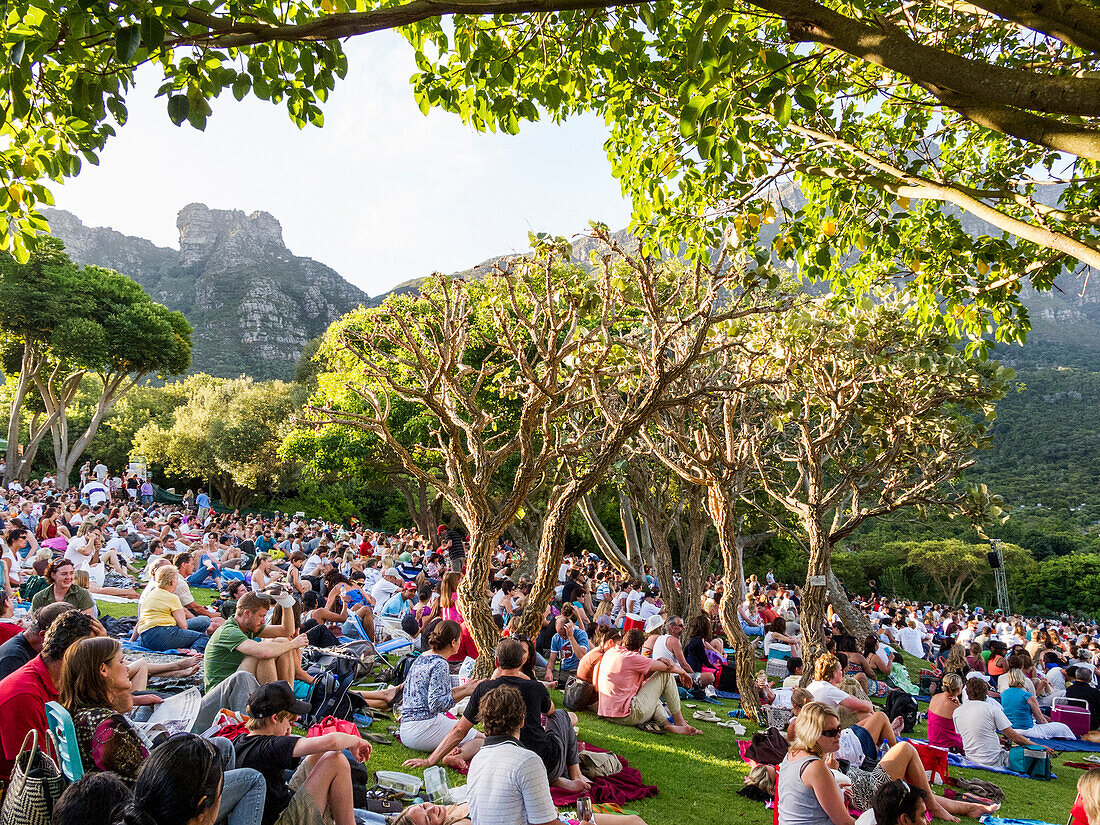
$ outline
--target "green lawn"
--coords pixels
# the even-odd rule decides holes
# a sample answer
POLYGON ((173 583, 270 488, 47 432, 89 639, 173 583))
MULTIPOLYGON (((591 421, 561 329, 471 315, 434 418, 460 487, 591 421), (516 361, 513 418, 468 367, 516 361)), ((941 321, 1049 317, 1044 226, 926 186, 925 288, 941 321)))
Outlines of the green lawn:
MULTIPOLYGON (((748 769, 738 756, 737 737, 732 730, 701 721, 695 724, 704 731, 700 736, 653 735, 604 722, 587 712, 580 717, 580 739, 621 755, 640 771, 644 781, 661 789, 659 795, 630 805, 649 823, 713 823, 734 821, 764 825, 771 822, 771 811, 736 794, 748 769)), ((1082 771, 1062 765, 1064 761, 1085 761, 1082 753, 1068 753, 1054 757, 1055 781, 1041 782, 985 772, 952 769, 952 773, 993 781, 1004 789, 1007 799, 998 815, 1058 823, 1066 823, 1075 795, 1075 784, 1082 771)), ((405 759, 420 755, 399 744, 375 747, 369 766, 372 770, 406 770, 400 766, 405 759)), ((135 606, 103 603, 99 609, 114 616, 134 615, 135 606)), ((214 592, 195 588, 194 593, 199 603, 209 603, 214 592)), ((905 658, 915 684, 918 680, 919 659, 905 658)), ((727 700, 722 707, 711 706, 720 717, 738 704, 727 700)), ((382 733, 391 722, 379 719, 370 729, 382 733)), ((450 771, 451 785, 464 784, 465 778, 450 771)), ((913 734, 918 738, 926 736, 923 723, 913 734)), ((554 702, 560 707, 561 693, 554 693, 554 702)), ((756 728, 749 722, 747 738, 756 728)), ((699 709, 709 706, 698 702, 699 709)))

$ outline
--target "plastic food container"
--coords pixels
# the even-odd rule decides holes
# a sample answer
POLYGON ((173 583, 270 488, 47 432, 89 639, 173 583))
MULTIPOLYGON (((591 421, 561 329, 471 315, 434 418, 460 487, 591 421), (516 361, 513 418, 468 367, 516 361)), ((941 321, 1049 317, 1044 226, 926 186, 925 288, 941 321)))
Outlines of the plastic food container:
POLYGON ((395 790, 412 797, 419 792, 423 784, 421 779, 413 775, 396 771, 378 771, 375 775, 375 780, 377 784, 385 788, 395 790))

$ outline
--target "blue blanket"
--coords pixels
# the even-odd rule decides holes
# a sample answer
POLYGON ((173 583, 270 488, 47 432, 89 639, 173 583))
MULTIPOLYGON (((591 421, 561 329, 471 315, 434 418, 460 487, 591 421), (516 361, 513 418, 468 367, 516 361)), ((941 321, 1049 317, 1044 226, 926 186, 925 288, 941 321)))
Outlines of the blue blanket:
POLYGON ((1100 744, 1078 739, 1044 739, 1032 737, 1027 737, 1033 742, 1040 747, 1048 747, 1055 751, 1100 753, 1100 744))
POLYGON ((128 640, 119 640, 123 650, 132 653, 156 653, 174 655, 181 655, 177 649, 160 650, 160 651, 149 649, 136 642, 128 640))

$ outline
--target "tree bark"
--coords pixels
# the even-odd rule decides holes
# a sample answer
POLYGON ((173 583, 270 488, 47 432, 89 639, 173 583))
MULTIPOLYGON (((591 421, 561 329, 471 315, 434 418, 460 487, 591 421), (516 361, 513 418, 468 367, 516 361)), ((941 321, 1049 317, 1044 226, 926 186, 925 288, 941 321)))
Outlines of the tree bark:
POLYGON ((816 579, 823 578, 827 583, 830 572, 830 550, 828 538, 818 523, 806 524, 809 541, 809 555, 807 567, 807 576, 801 600, 800 614, 802 647, 804 666, 803 686, 813 679, 814 662, 825 653, 823 628, 826 620, 827 586, 810 584, 816 579))
POLYGON ((827 582, 827 597, 838 617, 851 635, 855 636, 860 645, 872 631, 871 624, 867 616, 855 608, 846 595, 843 588, 831 568, 831 561, 830 559, 827 582))
POLYGON ((490 608, 488 583, 492 557, 498 537, 488 535, 476 525, 467 525, 471 532, 471 542, 466 555, 466 569, 458 589, 459 608, 479 653, 474 675, 478 678, 489 678, 493 669, 493 655, 496 644, 500 637, 500 630, 493 620, 490 608))
POLYGON ((686 621, 698 614, 701 608, 700 596, 702 592, 704 578, 702 564, 702 558, 707 530, 711 524, 705 513, 704 499, 706 494, 705 487, 691 486, 688 491, 689 498, 686 513, 688 522, 687 541, 680 544, 681 572, 681 609, 680 614, 686 621))
POLYGON ((719 613, 723 628, 735 651, 737 681, 742 707, 749 718, 758 724, 761 718, 759 695, 755 679, 757 661, 751 641, 742 628, 738 614, 739 600, 734 594, 739 593, 744 579, 737 546, 737 534, 735 523, 734 503, 723 482, 715 478, 716 483, 708 487, 708 507, 718 533, 718 541, 725 566, 724 591, 719 613))
POLYGON ((548 505, 531 592, 523 611, 520 631, 534 639, 541 628, 542 618, 554 594, 557 582, 558 569, 562 559, 570 512, 585 496, 565 493, 548 505))

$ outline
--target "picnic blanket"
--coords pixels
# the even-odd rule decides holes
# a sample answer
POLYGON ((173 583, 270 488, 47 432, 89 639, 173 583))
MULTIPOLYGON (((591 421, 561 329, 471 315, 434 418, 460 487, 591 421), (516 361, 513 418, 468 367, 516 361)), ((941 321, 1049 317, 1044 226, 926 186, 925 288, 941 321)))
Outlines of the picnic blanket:
POLYGON ((1011 818, 997 817, 988 814, 980 817, 979 821, 985 825, 1053 825, 1040 820, 1031 820, 1011 818))
POLYGON ((726 699, 740 700, 740 695, 741 694, 727 691, 716 690, 716 695, 721 698, 726 699))
POLYGON ((138 605, 138 599, 106 594, 94 593, 92 595, 94 600, 98 602, 104 602, 113 603, 138 605))
POLYGON ((1031 737, 1027 737, 1033 742, 1040 747, 1047 747, 1054 751, 1077 752, 1085 752, 1100 753, 1100 743, 1094 743, 1086 740, 1076 739, 1046 739, 1031 737))
MULTIPOLYGON (((645 785, 638 770, 630 766, 625 758, 616 754, 623 766, 622 771, 609 776, 592 778, 590 792, 571 792, 555 787, 551 787, 551 795, 556 806, 560 807, 572 805, 582 796, 589 795, 594 803, 611 803, 620 804, 656 795, 660 790, 655 786, 645 785)), ((578 742, 579 749, 595 752, 606 752, 605 750, 594 746, 578 742)))
POLYGON ((144 647, 140 643, 131 641, 127 639, 119 639, 122 648, 125 652, 136 653, 155 653, 181 655, 177 649, 170 649, 161 651, 157 651, 144 647))

